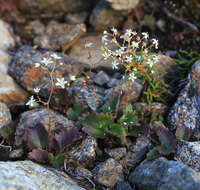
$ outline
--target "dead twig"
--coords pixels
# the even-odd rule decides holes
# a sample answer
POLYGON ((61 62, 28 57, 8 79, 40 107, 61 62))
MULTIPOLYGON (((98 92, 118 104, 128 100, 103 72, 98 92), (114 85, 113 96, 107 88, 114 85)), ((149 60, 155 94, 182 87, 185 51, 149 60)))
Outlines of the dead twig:
POLYGON ((195 32, 199 32, 198 27, 193 24, 187 21, 183 20, 183 19, 176 16, 169 12, 167 8, 164 8, 162 9, 165 14, 170 18, 171 18, 177 22, 178 22, 189 27, 190 28, 195 32))

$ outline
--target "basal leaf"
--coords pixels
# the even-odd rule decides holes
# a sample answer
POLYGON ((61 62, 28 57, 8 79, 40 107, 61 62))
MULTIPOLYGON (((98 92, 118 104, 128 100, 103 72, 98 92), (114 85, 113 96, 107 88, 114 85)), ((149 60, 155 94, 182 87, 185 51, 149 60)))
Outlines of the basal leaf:
POLYGON ((56 168, 61 168, 63 166, 64 162, 64 156, 62 155, 58 155, 54 156, 51 152, 51 154, 49 154, 51 164, 56 168))
MULTIPOLYGON (((53 137, 54 142, 58 145, 59 149, 59 151, 65 148, 67 146, 82 138, 83 138, 83 134, 80 132, 79 132, 77 127, 72 127, 68 128, 65 128, 60 130, 60 131, 55 133, 53 137)), ((56 150, 57 151, 58 153, 58 150, 56 150)))
POLYGON ((48 134, 43 124, 39 123, 35 126, 26 126, 25 129, 25 141, 26 141, 29 148, 31 149, 38 148, 42 149, 46 149, 48 145, 48 134))
POLYGON ((124 114, 123 114, 121 118, 120 119, 121 124, 125 126, 127 126, 134 125, 138 123, 138 119, 135 113, 133 112, 128 112, 124 114))
POLYGON ((6 139, 7 138, 12 134, 12 130, 9 126, 5 125, 4 126, 0 128, 0 135, 4 138, 6 139))
POLYGON ((76 104, 72 107, 74 108, 70 108, 67 112, 67 117, 68 115, 69 119, 73 120, 77 120, 79 116, 80 116, 83 111, 83 109, 82 105, 78 104, 76 104))
POLYGON ((39 163, 45 164, 49 163, 50 159, 49 160, 48 152, 45 150, 44 150, 37 148, 38 149, 33 149, 32 152, 29 152, 28 157, 30 159, 35 161, 39 163))
POLYGON ((138 137, 138 136, 141 132, 142 131, 141 126, 140 126, 134 125, 136 126, 132 126, 128 127, 128 134, 127 135, 129 136, 138 137))
POLYGON ((166 128, 162 128, 158 130, 157 133, 158 136, 161 143, 161 145, 158 150, 159 150, 160 153, 164 155, 168 155, 170 153, 174 152, 176 145, 176 139, 174 135, 166 128))
POLYGON ((118 124, 114 124, 116 123, 112 124, 111 124, 109 128, 109 131, 114 135, 120 138, 122 143, 122 144, 126 144, 126 135, 127 135, 126 131, 124 127, 118 124))
POLYGON ((101 138, 105 138, 107 134, 107 129, 113 122, 111 118, 111 116, 103 114, 91 114, 85 118, 84 126, 83 131, 93 136, 101 138))
POLYGON ((152 160, 161 156, 156 146, 155 148, 154 148, 148 152, 146 156, 147 156, 147 160, 152 160))
POLYGON ((63 89, 59 87, 55 87, 53 91, 52 97, 50 103, 50 104, 53 109, 63 113, 66 113, 70 106, 71 107, 72 105, 73 97, 71 96, 69 96, 69 94, 67 90, 68 89, 63 89))
POLYGON ((176 130, 176 133, 175 134, 177 139, 180 140, 184 140, 188 141, 191 135, 191 130, 187 127, 185 127, 181 125, 182 126, 178 126, 176 130))
POLYGON ((2 136, 5 140, 6 138, 6 140, 9 144, 13 144, 14 143, 15 133, 16 126, 17 120, 16 121, 12 121, 6 124, 0 128, 0 136, 2 136))
POLYGON ((114 115, 116 107, 118 100, 118 96, 115 95, 115 96, 111 98, 108 102, 101 107, 102 112, 106 114, 107 113, 113 113, 114 115))

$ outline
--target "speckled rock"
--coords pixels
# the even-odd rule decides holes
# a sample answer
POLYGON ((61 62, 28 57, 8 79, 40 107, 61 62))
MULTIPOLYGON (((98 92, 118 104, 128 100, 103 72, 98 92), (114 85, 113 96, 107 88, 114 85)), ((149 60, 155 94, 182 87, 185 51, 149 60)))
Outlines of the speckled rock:
POLYGON ((140 0, 105 0, 110 3, 113 9, 118 10, 129 10, 135 8, 138 4, 140 0))
POLYGON ((15 40, 14 40, 11 27, 5 22, 2 20, 0 20, 0 49, 2 50, 6 50, 11 47, 15 46, 15 40))
POLYGON ((129 181, 131 184, 135 184, 138 189, 147 190, 192 190, 199 190, 200 188, 200 174, 195 172, 194 170, 178 161, 168 161, 166 158, 162 157, 151 161, 146 161, 146 160, 143 162, 131 173, 129 177, 129 181))
MULTIPOLYGON (((41 107, 41 108, 28 111, 21 114, 19 122, 16 127, 15 141, 15 145, 18 147, 19 147, 25 144, 24 139, 25 126, 28 125, 34 126, 39 123, 43 123, 46 129, 48 129, 48 121, 49 123, 48 113, 47 109, 45 107, 41 107)), ((60 127, 73 127, 73 123, 65 117, 51 110, 50 113, 51 121, 52 125, 51 126, 51 130, 60 127)))
POLYGON ((22 158, 24 155, 24 149, 14 149, 16 150, 12 150, 9 154, 9 159, 11 160, 22 159, 22 158))
POLYGON ((109 159, 102 163, 101 163, 95 167, 92 171, 92 172, 94 176, 95 181, 99 182, 98 183, 107 187, 114 187, 114 184, 118 181, 123 181, 124 179, 123 168, 118 162, 111 158, 109 158, 109 159))
POLYGON ((10 62, 11 58, 11 56, 7 53, 5 53, 7 52, 1 49, 0 50, 0 72, 7 74, 8 68, 8 63, 10 62))
POLYGON ((147 103, 141 102, 136 102, 135 104, 134 102, 133 108, 136 109, 141 110, 145 112, 149 112, 153 113, 162 114, 166 113, 168 111, 168 107, 165 105, 161 103, 157 102, 153 102, 152 104, 148 105, 147 103))
MULTIPOLYGON (((35 63, 41 63, 41 58, 44 57, 48 57, 54 53, 56 52, 36 50, 33 47, 29 46, 22 46, 17 52, 13 59, 13 60, 9 68, 9 72, 10 74, 23 88, 32 93, 34 93, 33 89, 37 87, 41 89, 39 95, 43 97, 47 97, 49 93, 50 87, 50 82, 48 73, 44 71, 41 67, 35 67, 35 63)), ((72 75, 76 76, 85 69, 84 68, 79 62, 78 62, 70 58, 69 56, 57 53, 56 54, 62 58, 59 61, 63 63, 63 65, 56 68, 54 72, 54 78, 60 78, 64 77, 65 80, 69 80, 70 75, 72 75)))
POLYGON ((126 148, 125 147, 121 147, 119 148, 115 148, 111 149, 105 148, 104 151, 112 158, 118 161, 124 157, 126 156, 127 152, 126 148))
POLYGON ((124 161, 123 163, 125 167, 132 168, 136 167, 140 162, 144 160, 147 153, 150 149, 152 145, 150 139, 148 137, 142 136, 136 139, 135 143, 132 144, 130 148, 130 150, 127 154, 125 158, 123 159, 124 161))
POLYGON ((179 141, 177 145, 177 149, 175 155, 175 159, 178 161, 182 162, 186 165, 190 166, 192 168, 197 171, 200 171, 200 143, 199 141, 195 142, 179 141))
POLYGON ((84 190, 84 188, 79 187, 73 180, 64 173, 52 168, 47 168, 40 165, 32 162, 30 161, 20 161, 16 162, 0 162, 0 167, 1 171, 0 178, 0 182, 1 190, 31 190, 29 189, 36 190, 84 190))
POLYGON ((19 102, 26 102, 27 100, 27 96, 28 96, 27 92, 22 89, 9 75, 4 73, 0 72, 0 101, 1 101, 8 105, 19 102))
POLYGON ((113 95, 119 95, 117 94, 121 93, 121 88, 122 90, 123 97, 121 102, 122 106, 126 101, 129 104, 135 103, 138 99, 142 91, 143 87, 143 86, 139 80, 136 80, 133 82, 129 80, 126 80, 123 84, 123 85, 120 84, 114 87, 115 88, 111 88, 107 90, 106 89, 105 95, 105 99, 106 101, 111 100, 109 99, 113 97, 113 95))
POLYGON ((108 87, 111 88, 116 86, 120 84, 121 82, 122 81, 115 78, 111 78, 109 82, 107 84, 108 87))
MULTIPOLYGON (((89 33, 77 40, 77 41, 72 47, 70 50, 69 55, 73 58, 87 66, 87 68, 91 69, 104 70, 108 71, 113 73, 112 65, 112 61, 110 60, 103 60, 102 57, 102 52, 101 48, 102 44, 101 40, 102 34, 99 34, 89 33), (87 43, 87 42, 91 42, 94 44, 89 48, 85 48, 85 43, 87 43), (88 58, 88 54, 89 50, 92 54, 92 56, 89 60, 88 58)), ((111 48, 110 45, 109 48, 111 48)))
POLYGON ((98 72, 96 75, 95 75, 93 79, 94 80, 94 84, 95 83, 98 85, 102 86, 109 82, 110 81, 110 77, 107 75, 108 74, 103 71, 98 72))
POLYGON ((64 13, 73 12, 78 12, 87 10, 91 8, 96 2, 96 0, 86 0, 88 1, 82 0, 75 0, 77 1, 71 0, 50 0, 46 1, 40 0, 34 1, 36 0, 20 0, 19 4, 18 5, 19 10, 27 17, 32 18, 46 18, 44 19, 53 18, 55 19, 63 17, 66 14, 64 13))
POLYGON ((175 130, 178 126, 183 126, 191 129, 192 133, 195 137, 199 138, 200 132, 200 81, 200 61, 199 59, 192 67, 192 69, 188 77, 188 82, 184 89, 181 92, 177 100, 173 106, 169 114, 168 121, 170 124, 171 128, 175 130))
POLYGON ((91 179, 93 176, 92 172, 89 170, 85 168, 81 167, 77 167, 75 170, 75 173, 80 176, 85 176, 91 179))
POLYGON ((120 25, 123 20, 124 16, 128 14, 127 12, 117 11, 111 8, 109 4, 109 3, 104 0, 100 0, 96 6, 93 10, 89 20, 91 25, 93 26, 94 30, 99 31, 101 31, 108 28, 112 26, 112 27, 116 27, 120 26, 120 25))
POLYGON ((20 29, 20 34, 22 38, 22 40, 26 39, 27 40, 32 40, 37 36, 39 36, 43 34, 45 30, 45 25, 38 19, 31 21, 26 24, 25 26, 21 26, 20 29))
POLYGON ((113 190, 134 190, 130 185, 128 182, 124 181, 121 181, 117 182, 114 186, 113 190))
POLYGON ((43 32, 39 35, 34 38, 34 44, 43 49, 55 51, 61 50, 64 52, 72 46, 75 41, 83 35, 86 31, 86 26, 83 24, 70 25, 68 24, 61 24, 55 21, 51 21, 45 28, 43 32))
POLYGON ((11 119, 11 114, 8 108, 4 103, 0 102, 0 128, 4 125, 10 122, 11 122, 12 118, 11 119))
POLYGON ((97 143, 95 138, 90 136, 87 136, 82 142, 80 145, 72 147, 72 150, 66 152, 65 156, 67 165, 68 166, 78 167, 79 166, 88 168, 92 168, 94 164, 94 161, 96 157, 96 152, 95 150, 97 146, 97 143))
POLYGON ((103 105, 103 103, 104 93, 105 89, 92 84, 83 85, 85 80, 85 78, 80 78, 73 82, 73 83, 69 89, 71 90, 74 95, 75 99, 75 103, 78 103, 86 106, 90 108, 91 110, 96 111, 97 111, 99 107, 103 105))
POLYGON ((65 16, 65 20, 67 24, 78 24, 85 23, 88 16, 89 16, 89 12, 85 12, 87 11, 84 12, 70 13, 65 16))

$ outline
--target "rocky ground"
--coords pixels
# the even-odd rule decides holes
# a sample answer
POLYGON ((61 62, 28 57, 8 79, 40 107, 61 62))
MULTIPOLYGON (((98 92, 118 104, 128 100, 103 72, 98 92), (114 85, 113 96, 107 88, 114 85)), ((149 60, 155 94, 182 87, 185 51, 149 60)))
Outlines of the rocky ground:
MULTIPOLYGON (((0 0, 0 53, 0 128, 10 124, 14 130, 14 135, 8 141, 1 137, 0 150, 0 189, 41 190, 81 190, 85 189, 110 190, 200 190, 200 143, 199 138, 200 128, 200 56, 195 60, 193 65, 188 70, 185 78, 179 78, 180 68, 180 62, 176 59, 180 49, 200 51, 199 22, 200 4, 195 0, 190 2, 186 0, 182 2, 189 10, 193 9, 192 15, 188 14, 187 10, 175 1, 165 1, 153 0, 148 2, 140 0, 59 0, 37 0, 0 0), (174 135, 177 128, 184 127, 191 130, 191 138, 187 140, 177 140, 176 150, 171 154, 148 160, 146 154, 156 146, 148 135, 128 139, 129 146, 120 146, 118 142, 113 144, 111 139, 102 140, 85 134, 78 128, 83 134, 80 140, 74 143, 64 151, 65 163, 64 168, 56 169, 44 164, 39 164, 27 158, 28 151, 26 137, 26 126, 36 126, 41 123, 48 127, 48 112, 45 106, 30 109, 26 104, 30 95, 35 95, 34 88, 40 88, 39 96, 44 99, 48 98, 50 85, 48 76, 44 70, 35 67, 35 63, 41 62, 42 57, 55 54, 61 58, 62 65, 55 69, 55 76, 66 80, 73 76, 77 79, 71 82, 68 92, 73 94, 73 104, 81 104, 87 113, 99 112, 99 108, 115 94, 119 94, 121 90, 120 86, 123 74, 123 68, 114 71, 110 61, 102 59, 101 43, 102 31, 115 27, 122 31, 131 28, 139 32, 146 31, 160 40, 159 60, 156 64, 156 68, 166 71, 158 76, 170 86, 170 95, 166 103, 154 102, 149 106, 146 102, 140 102, 144 86, 139 80, 135 80, 130 86, 126 81, 123 87, 125 99, 136 109, 140 109, 145 112, 163 115, 165 125, 174 135), (94 46, 91 47, 92 57, 88 60, 88 51, 85 47, 85 42, 92 42, 94 46), (91 76, 88 81, 86 76, 91 76)), ((69 131, 76 127, 77 123, 67 115, 62 113, 56 107, 52 107, 49 114, 52 118, 52 128, 57 130, 65 128, 69 131)), ((69 102, 70 98, 64 99, 69 102)))

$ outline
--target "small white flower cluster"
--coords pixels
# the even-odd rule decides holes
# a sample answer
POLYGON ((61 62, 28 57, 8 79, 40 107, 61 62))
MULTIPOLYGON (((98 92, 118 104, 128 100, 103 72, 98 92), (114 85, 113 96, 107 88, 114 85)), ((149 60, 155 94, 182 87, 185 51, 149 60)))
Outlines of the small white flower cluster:
MULTIPOLYGON (((48 68, 50 64, 54 65, 54 69, 55 67, 58 59, 59 60, 63 58, 59 56, 55 53, 53 53, 53 54, 47 57, 42 57, 41 63, 35 63, 35 67, 37 68, 38 67, 42 67, 43 69, 46 68, 46 69, 51 76, 53 74, 51 73, 55 70, 51 70, 48 68)), ((66 84, 69 84, 69 82, 63 78, 56 78, 57 82, 56 81, 55 86, 58 86, 64 89, 66 84)), ((34 96, 31 96, 29 100, 26 104, 27 105, 31 107, 34 107, 38 105, 37 101, 34 98, 34 96)), ((34 91, 37 95, 37 97, 40 91, 40 88, 35 88, 33 89, 34 91)), ((70 75, 70 81, 74 81, 76 80, 76 76, 70 75)), ((90 43, 86 46, 89 47, 93 44, 90 43)), ((61 65, 64 63, 59 63, 59 65, 61 65)), ((40 103, 40 98, 39 101, 40 103)))
POLYGON ((149 40, 149 34, 146 32, 142 32, 141 36, 137 34, 137 32, 130 29, 127 29, 123 35, 119 35, 119 33, 116 28, 112 28, 110 33, 106 31, 103 32, 102 41, 103 46, 102 48, 103 52, 102 55, 105 61, 106 60, 110 58, 113 59, 112 64, 112 68, 115 69, 119 69, 119 65, 123 65, 126 69, 126 74, 128 75, 128 79, 134 82, 136 78, 140 75, 144 75, 148 72, 152 74, 154 73, 153 65, 158 61, 158 57, 154 55, 152 58, 149 58, 149 50, 153 47, 157 49, 158 49, 158 40, 155 39, 149 40), (114 50, 109 49, 108 47, 108 43, 114 43, 118 48, 114 50), (142 54, 141 52, 142 49, 142 54))
POLYGON ((54 64, 54 60, 52 59, 59 60, 63 58, 59 56, 55 53, 53 53, 53 54, 47 57, 42 57, 41 63, 35 63, 35 67, 41 67, 42 66, 47 67, 52 64, 54 64))

